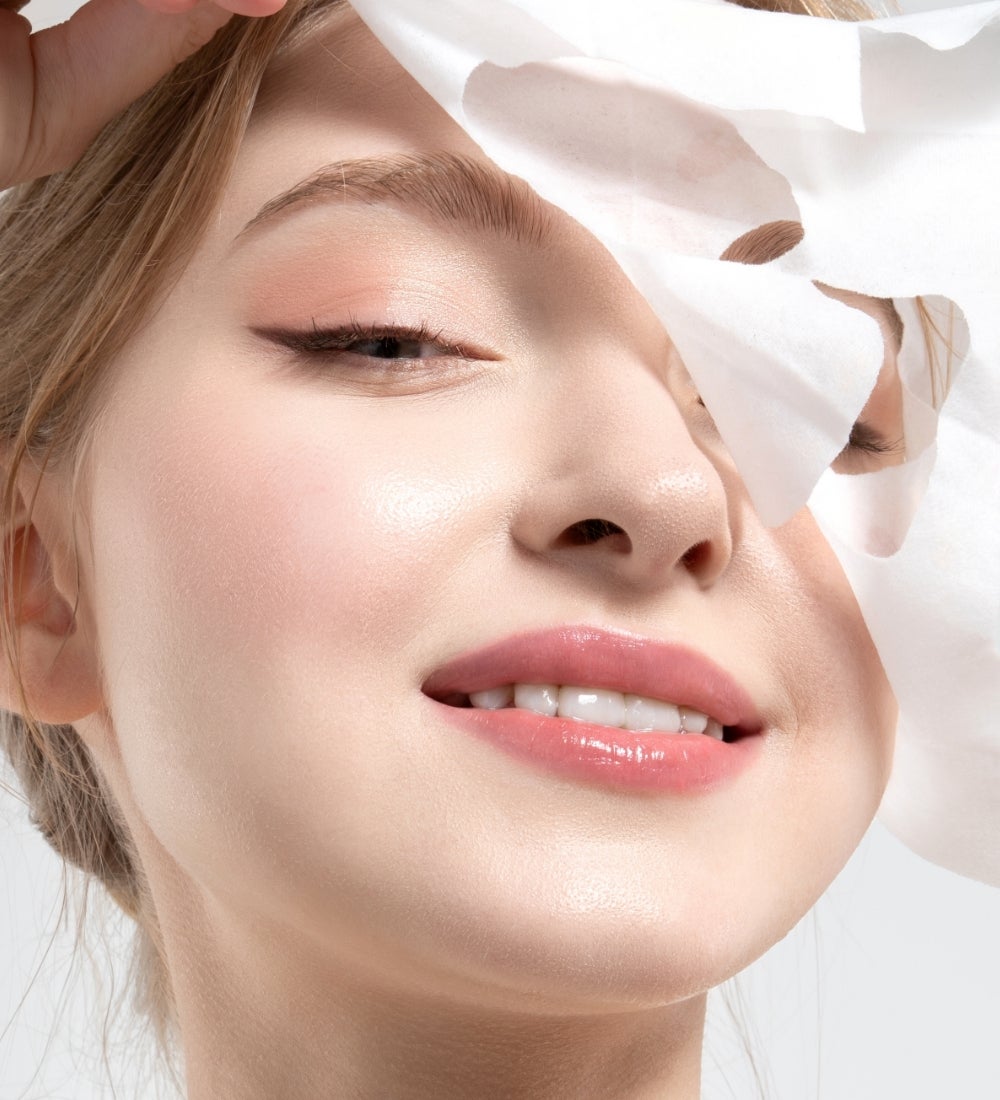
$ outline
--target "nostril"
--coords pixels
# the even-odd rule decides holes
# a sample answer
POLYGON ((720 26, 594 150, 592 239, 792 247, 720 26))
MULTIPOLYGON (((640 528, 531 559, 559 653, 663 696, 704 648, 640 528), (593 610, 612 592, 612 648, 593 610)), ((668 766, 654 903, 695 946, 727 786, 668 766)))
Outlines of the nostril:
POLYGON ((611 535, 624 535, 624 530, 614 523, 601 519, 587 519, 574 524, 565 531, 562 540, 566 545, 587 545, 611 535))
POLYGON ((702 541, 689 548, 682 558, 683 565, 691 572, 696 574, 702 572, 709 564, 712 553, 712 547, 710 541, 702 541))

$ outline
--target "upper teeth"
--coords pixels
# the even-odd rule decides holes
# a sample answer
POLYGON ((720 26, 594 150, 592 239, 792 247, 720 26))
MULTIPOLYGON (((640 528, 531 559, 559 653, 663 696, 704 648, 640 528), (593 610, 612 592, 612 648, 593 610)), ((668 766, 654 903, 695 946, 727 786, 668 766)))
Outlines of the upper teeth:
POLYGON ((723 727, 719 722, 694 709, 642 696, 588 687, 519 683, 470 693, 469 698, 473 707, 484 709, 501 709, 511 705, 550 717, 555 716, 636 731, 658 731, 680 733, 704 733, 723 740, 723 727))

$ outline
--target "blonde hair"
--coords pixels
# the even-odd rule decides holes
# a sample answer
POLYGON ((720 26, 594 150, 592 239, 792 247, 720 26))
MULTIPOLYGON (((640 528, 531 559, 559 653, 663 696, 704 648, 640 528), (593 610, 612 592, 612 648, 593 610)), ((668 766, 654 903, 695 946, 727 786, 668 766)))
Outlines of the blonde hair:
POLYGON ((16 553, 17 476, 26 458, 40 467, 78 464, 102 403, 105 371, 176 281, 201 237, 226 184, 266 69, 325 19, 344 0, 292 0, 282 11, 264 20, 234 16, 209 43, 106 126, 74 168, 9 190, 0 201, 0 433, 6 476, 0 514, 4 535, 2 564, 7 613, 0 617, 0 636, 20 698, 20 714, 0 711, 0 747, 8 758, 28 804, 31 820, 62 859, 100 881, 117 904, 135 921, 134 1005, 151 1025, 162 1053, 176 1042, 174 1004, 151 895, 130 833, 88 750, 71 725, 47 725, 34 719, 23 688, 18 638, 9 610, 18 606, 23 580, 16 553))
MULTIPOLYGON (((72 169, 9 190, 0 200, 0 440, 7 470, 0 512, 5 613, 0 618, 0 637, 19 692, 21 714, 0 711, 0 747, 10 760, 35 824, 61 858, 100 882, 135 923, 134 1007, 152 1026, 161 1054, 168 1058, 177 1039, 175 1006, 154 907, 132 837, 91 755, 71 725, 49 725, 34 719, 23 688, 17 632, 11 618, 23 584, 16 551, 17 478, 26 458, 44 471, 49 463, 77 470, 105 397, 106 370, 176 282, 202 236, 228 180, 266 70, 344 4, 342 0, 290 0, 283 10, 265 19, 234 16, 208 44, 107 125, 72 169)), ((747 7, 851 19, 871 16, 857 0, 733 0, 747 7)))

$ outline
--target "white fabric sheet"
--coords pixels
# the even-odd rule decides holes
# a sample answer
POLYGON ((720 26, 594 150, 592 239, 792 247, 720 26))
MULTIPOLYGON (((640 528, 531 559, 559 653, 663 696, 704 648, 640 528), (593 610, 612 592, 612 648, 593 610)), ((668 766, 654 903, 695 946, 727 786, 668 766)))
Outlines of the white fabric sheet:
POLYGON ((918 854, 963 874, 1000 886, 1000 198, 1000 1, 859 23, 751 11, 717 0, 352 0, 353 6, 392 53, 496 163, 579 220, 604 243, 657 312, 685 360, 766 524, 779 525, 808 502, 848 573, 900 704, 901 718, 893 774, 880 812, 885 823, 918 854), (829 470, 874 385, 884 349, 875 321, 819 292, 812 280, 894 300, 906 324, 902 355, 908 461, 876 473, 847 476, 829 470), (779 218, 803 223, 802 244, 764 267, 722 262, 717 257, 736 236, 779 218), (939 412, 931 399, 927 354, 913 300, 919 294, 951 343, 951 389, 939 412))

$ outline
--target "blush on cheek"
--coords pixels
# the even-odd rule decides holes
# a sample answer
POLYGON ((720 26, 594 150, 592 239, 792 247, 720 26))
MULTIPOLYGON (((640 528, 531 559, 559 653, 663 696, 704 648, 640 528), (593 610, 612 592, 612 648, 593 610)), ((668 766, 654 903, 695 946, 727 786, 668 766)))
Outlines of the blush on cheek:
POLYGON ((414 593, 415 571, 432 551, 427 544, 440 538, 452 502, 436 499, 432 486, 420 486, 390 471, 363 466, 349 445, 333 443, 285 449, 256 438, 235 449, 218 448, 208 455, 188 448, 183 469, 171 471, 172 493, 152 521, 160 527, 169 581, 176 594, 183 585, 190 611, 202 621, 204 645, 229 644, 238 636, 245 647, 258 638, 267 650, 277 641, 276 631, 330 634, 344 644, 346 636, 374 628, 381 637, 405 608, 405 595, 414 593))
POLYGON ((264 401, 260 392, 195 395, 154 425, 134 423, 119 436, 120 453, 97 495, 110 511, 102 527, 110 562, 105 591, 136 593, 143 611, 130 599, 130 622, 158 623, 180 647, 209 659, 238 645, 245 658, 259 665, 280 654, 281 647, 321 649, 333 663, 368 647, 381 652, 426 623, 427 603, 451 574, 457 528, 478 482, 455 479, 452 455, 417 439, 410 446, 383 421, 388 414, 287 389, 264 401))
MULTIPOLYGON (((468 512, 469 484, 455 481, 453 469, 405 448, 396 432, 372 442, 372 422, 345 404, 343 417, 330 416, 331 402, 246 399, 186 399, 180 390, 154 416, 123 404, 120 419, 103 436, 92 489, 95 614, 109 681, 109 708, 119 733, 123 762, 140 812, 162 845, 186 868, 220 875, 210 851, 212 837, 245 844, 253 828, 246 791, 279 806, 296 805, 325 751, 302 739, 303 767, 291 767, 297 722, 325 730, 347 691, 378 690, 404 664, 386 659, 422 630, 456 566, 456 522, 468 512)), ((316 805, 329 804, 329 791, 318 791, 316 805)))

